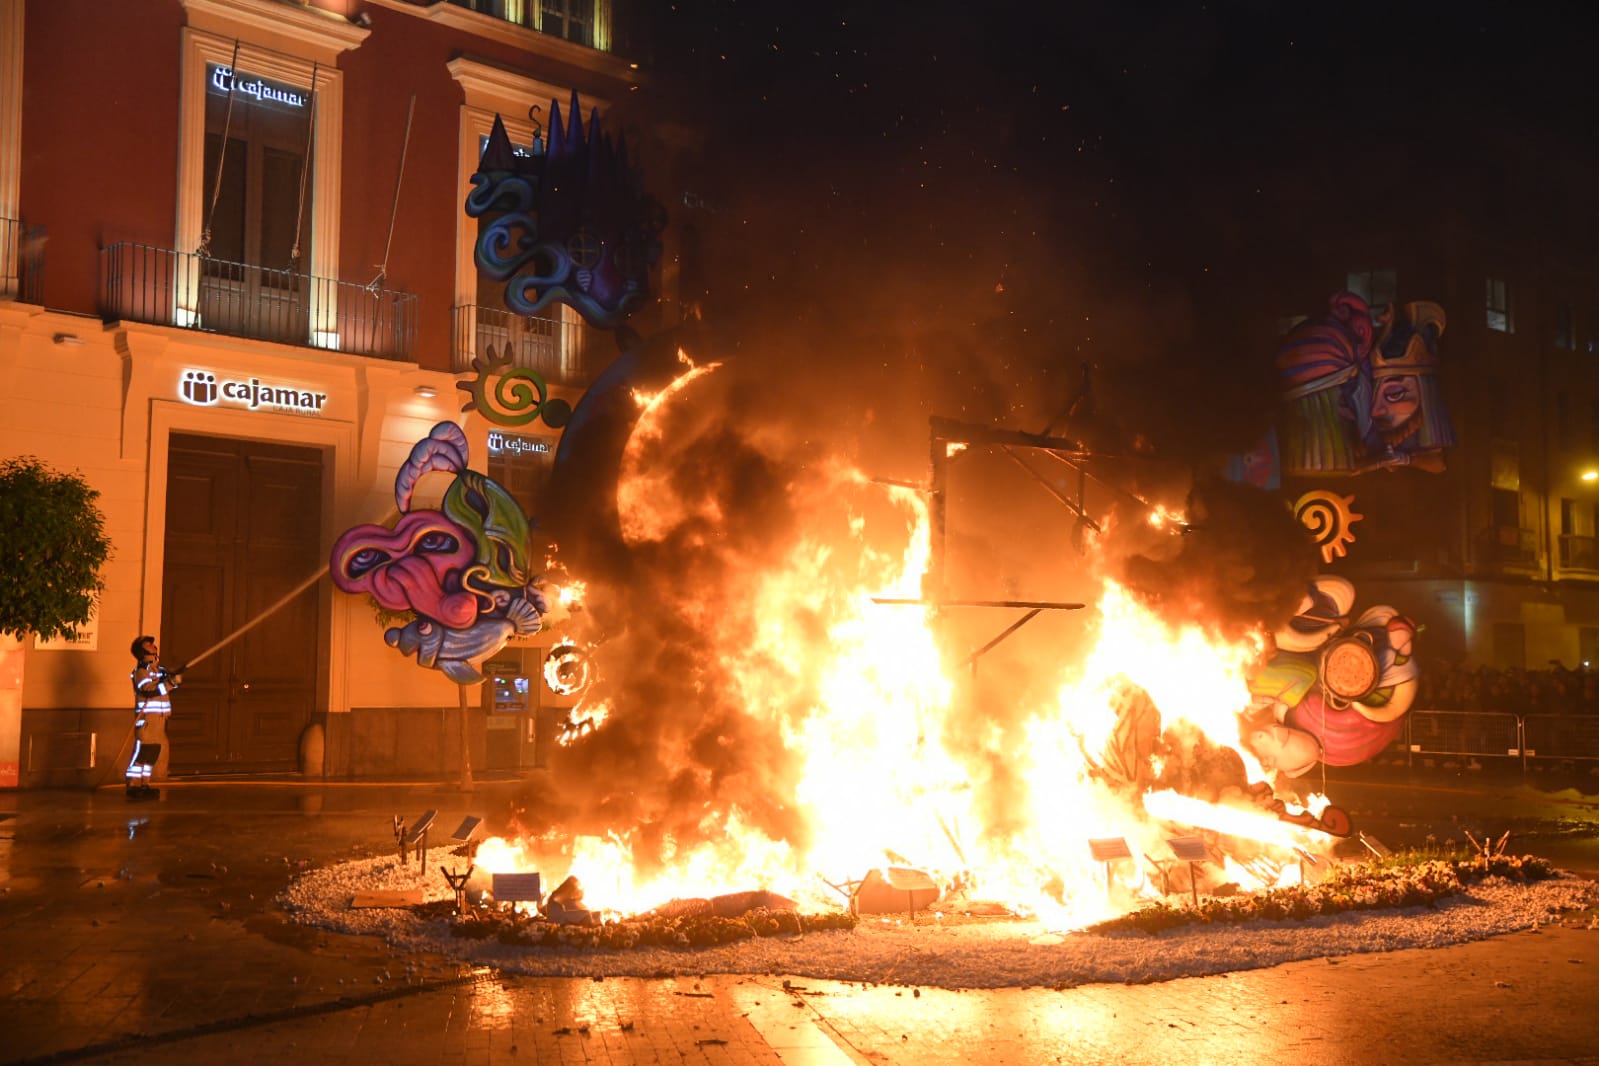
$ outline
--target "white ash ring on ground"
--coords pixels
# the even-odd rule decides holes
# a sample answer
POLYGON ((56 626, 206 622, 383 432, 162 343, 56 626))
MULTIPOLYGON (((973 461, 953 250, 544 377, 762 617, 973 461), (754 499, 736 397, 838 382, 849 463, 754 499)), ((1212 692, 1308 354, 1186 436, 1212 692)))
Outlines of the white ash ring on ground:
POLYGON ((356 892, 421 888, 427 902, 448 900, 452 893, 439 875, 399 866, 392 856, 346 861, 311 871, 294 881, 277 900, 297 922, 346 933, 380 936, 399 950, 433 953, 522 975, 603 977, 729 974, 778 974, 833 980, 956 988, 1062 987, 1094 983, 1141 983, 1266 967, 1303 959, 1451 945, 1549 924, 1570 912, 1599 907, 1599 884, 1568 875, 1528 884, 1489 878, 1432 907, 1350 912, 1304 920, 1186 926, 1156 934, 1130 933, 1108 936, 1056 931, 1033 919, 958 921, 920 914, 914 923, 906 918, 863 918, 854 929, 754 938, 707 948, 574 949, 515 945, 454 935, 450 919, 427 918, 408 909, 351 909, 356 892))

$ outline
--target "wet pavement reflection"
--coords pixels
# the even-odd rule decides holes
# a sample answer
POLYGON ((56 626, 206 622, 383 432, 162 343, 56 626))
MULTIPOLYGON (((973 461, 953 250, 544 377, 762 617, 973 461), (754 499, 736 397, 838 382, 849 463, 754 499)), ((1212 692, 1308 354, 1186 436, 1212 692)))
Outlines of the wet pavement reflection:
MULTIPOLYGON (((1271 1062, 1313 1063, 1562 1061, 1599 1063, 1599 935, 1590 916, 1573 916, 1540 930, 1452 948, 1305 961, 1262 970, 1152 984, 970 991, 843 984, 790 975, 728 975, 709 978, 610 979, 509 977, 436 956, 396 953, 379 941, 298 926, 276 909, 272 899, 300 870, 392 847, 392 817, 438 808, 441 823, 477 813, 489 835, 504 832, 522 783, 486 783, 473 790, 248 782, 179 782, 148 803, 128 804, 119 791, 0 793, 0 1062, 746 1063, 791 1065, 972 1063, 996 1066, 1072 1063, 1271 1062)), ((1598 798, 1580 790, 1539 793, 1490 781, 1340 781, 1340 798, 1395 846, 1469 828, 1483 834, 1514 822, 1530 850, 1589 873, 1599 872, 1598 798)))

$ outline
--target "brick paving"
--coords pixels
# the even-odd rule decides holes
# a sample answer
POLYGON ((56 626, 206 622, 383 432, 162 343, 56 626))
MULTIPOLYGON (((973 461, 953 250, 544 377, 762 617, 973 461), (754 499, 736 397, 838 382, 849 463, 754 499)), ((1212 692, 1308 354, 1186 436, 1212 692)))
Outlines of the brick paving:
POLYGON ((168 786, 158 802, 130 806, 118 792, 0 793, 0 1062, 147 1063, 626 1064, 996 1066, 1109 1063, 1599 1063, 1599 935, 1590 916, 1573 916, 1539 930, 1446 949, 1356 956, 1149 985, 971 991, 857 985, 782 976, 597 980, 506 976, 436 957, 396 954, 380 942, 298 927, 278 914, 270 901, 301 862, 320 863, 367 853, 386 843, 392 813, 480 810, 493 833, 496 785, 468 793, 424 789, 185 782, 168 786))

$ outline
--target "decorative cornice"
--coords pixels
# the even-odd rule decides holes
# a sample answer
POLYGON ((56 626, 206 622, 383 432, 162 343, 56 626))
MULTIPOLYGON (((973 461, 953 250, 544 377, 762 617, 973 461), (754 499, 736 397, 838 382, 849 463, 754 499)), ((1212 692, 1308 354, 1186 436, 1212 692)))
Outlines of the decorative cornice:
POLYGON ((322 9, 267 0, 180 0, 188 13, 188 23, 191 27, 230 37, 239 36, 241 30, 284 38, 300 46, 309 57, 332 63, 340 53, 360 46, 370 34, 370 30, 356 25, 339 15, 322 9))
MULTIPOLYGON (((464 90, 466 107, 519 116, 525 115, 531 103, 547 109, 552 101, 566 105, 572 91, 570 87, 564 87, 468 57, 459 57, 447 62, 447 69, 464 90)), ((582 99, 585 109, 598 108, 603 112, 609 105, 609 101, 585 95, 582 99)))

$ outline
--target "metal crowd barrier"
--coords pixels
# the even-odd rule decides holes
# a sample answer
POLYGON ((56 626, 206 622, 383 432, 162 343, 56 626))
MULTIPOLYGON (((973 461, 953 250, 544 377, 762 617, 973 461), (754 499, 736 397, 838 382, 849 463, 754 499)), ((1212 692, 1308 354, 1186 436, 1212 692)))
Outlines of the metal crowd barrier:
POLYGON ((1390 750, 1401 750, 1411 762, 1418 756, 1447 756, 1517 759, 1525 770, 1532 760, 1571 761, 1599 761, 1599 715, 1571 714, 1521 714, 1505 711, 1469 711, 1414 709, 1406 717, 1404 734, 1390 750))

